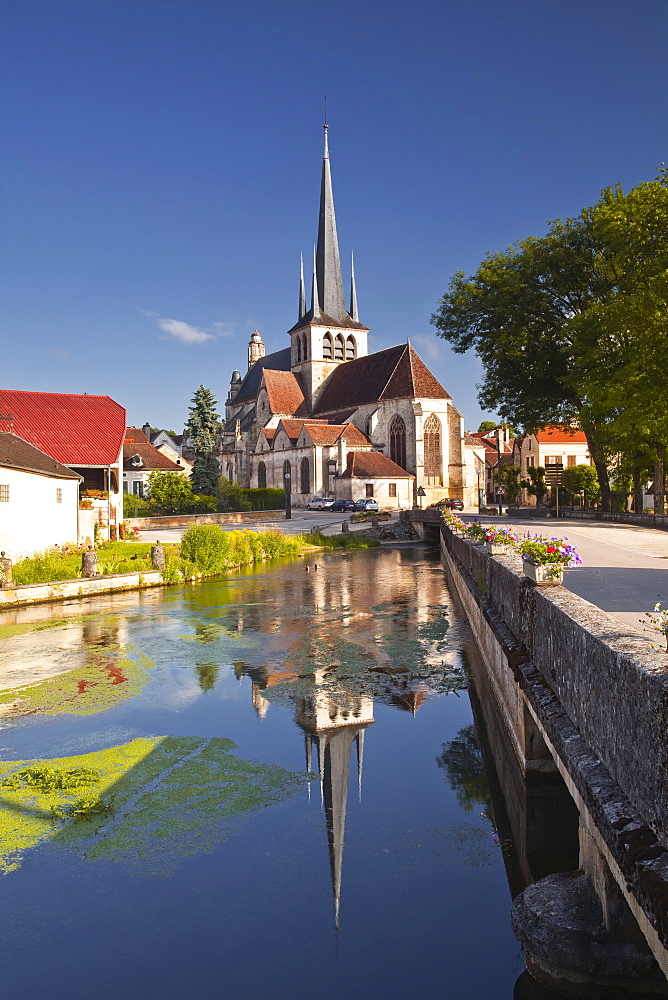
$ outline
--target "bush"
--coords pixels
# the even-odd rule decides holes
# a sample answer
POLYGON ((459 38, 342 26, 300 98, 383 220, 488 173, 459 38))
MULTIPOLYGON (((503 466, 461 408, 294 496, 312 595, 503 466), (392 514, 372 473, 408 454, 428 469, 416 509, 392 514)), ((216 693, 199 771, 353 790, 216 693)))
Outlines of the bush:
POLYGON ((361 536, 356 533, 345 533, 329 536, 324 536, 319 532, 306 536, 298 536, 302 544, 337 549, 347 549, 371 547, 378 547, 380 543, 379 539, 361 536))
POLYGON ((247 511, 252 510, 252 503, 244 497, 245 492, 240 485, 229 480, 221 476, 218 482, 218 509, 222 512, 247 511))
POLYGON ((220 574, 243 565, 250 565, 265 558, 276 558, 299 554, 303 547, 303 540, 298 537, 286 536, 274 531, 261 532, 243 531, 232 531, 226 532, 218 525, 191 526, 184 534, 181 544, 181 557, 196 568, 197 572, 207 576, 220 574))
POLYGON ((283 510, 285 507, 285 494, 282 489, 274 488, 255 488, 253 489, 242 489, 241 494, 246 501, 250 502, 252 510, 283 510))

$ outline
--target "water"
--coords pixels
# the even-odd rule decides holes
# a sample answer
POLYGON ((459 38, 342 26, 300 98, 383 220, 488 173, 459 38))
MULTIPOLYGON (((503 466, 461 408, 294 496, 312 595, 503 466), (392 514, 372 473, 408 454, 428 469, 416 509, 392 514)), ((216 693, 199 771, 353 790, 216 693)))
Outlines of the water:
POLYGON ((452 603, 439 562, 419 549, 402 548, 335 554, 290 563, 208 583, 6 616, 16 633, 0 639, 3 769, 0 778, 0 862, 3 867, 3 995, 29 1000, 96 996, 96 1000, 193 997, 334 998, 441 996, 456 1000, 510 998, 524 965, 510 926, 510 890, 466 685, 469 636, 452 603), (35 774, 7 784, 7 775, 29 765, 93 770, 92 783, 73 790, 49 790, 35 774))

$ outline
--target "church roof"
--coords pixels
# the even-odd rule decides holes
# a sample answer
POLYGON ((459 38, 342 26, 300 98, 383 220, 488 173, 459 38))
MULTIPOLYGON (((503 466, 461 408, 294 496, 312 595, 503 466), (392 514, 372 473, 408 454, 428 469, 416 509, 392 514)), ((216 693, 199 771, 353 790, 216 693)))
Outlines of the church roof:
POLYGON ((347 466, 341 478, 356 478, 413 479, 414 477, 382 453, 378 452, 371 452, 349 451, 347 457, 347 466))
POLYGON ((263 370, 268 369, 289 372, 291 367, 291 349, 288 347, 282 350, 260 358, 250 369, 243 380, 240 389, 235 395, 233 400, 235 404, 252 400, 256 398, 263 370))
POLYGON ((114 465, 118 462, 124 437, 126 422, 126 409, 108 396, 11 390, 0 390, 0 414, 3 418, 2 429, 15 434, 64 465, 79 467, 97 467, 114 465))
POLYGON ((278 414, 305 415, 307 411, 307 404, 297 375, 289 371, 279 371, 264 368, 264 384, 267 392, 271 413, 278 414))
POLYGON ((366 331, 369 329, 363 324, 350 318, 348 314, 341 318, 335 319, 320 310, 314 318, 313 309, 309 309, 305 315, 287 332, 290 333, 307 326, 320 326, 328 328, 341 328, 366 331))
POLYGON ((356 426, 350 423, 342 424, 315 423, 309 421, 305 423, 305 428, 314 444, 322 446, 334 446, 342 437, 350 445, 361 447, 371 447, 371 442, 356 426))
POLYGON ((338 366, 327 383, 315 407, 314 413, 328 413, 386 399, 411 398, 452 399, 410 345, 399 345, 383 351, 347 362, 338 366))

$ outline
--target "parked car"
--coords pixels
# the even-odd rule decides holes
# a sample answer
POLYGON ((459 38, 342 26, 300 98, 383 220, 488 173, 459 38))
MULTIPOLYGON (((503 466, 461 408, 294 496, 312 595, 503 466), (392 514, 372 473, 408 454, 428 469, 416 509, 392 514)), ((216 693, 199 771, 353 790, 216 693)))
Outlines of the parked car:
POLYGON ((328 509, 332 512, 356 512, 358 509, 352 501, 346 500, 336 500, 328 509))
POLYGON ((355 501, 355 507, 358 512, 364 512, 368 511, 377 512, 379 508, 377 501, 373 498, 363 498, 355 501))
POLYGON ((464 508, 464 504, 462 500, 458 498, 445 498, 437 502, 432 506, 442 509, 451 509, 462 511, 464 508))
POLYGON ((330 497, 319 497, 315 496, 307 504, 308 509, 315 510, 321 510, 330 509, 334 502, 334 498, 330 497))

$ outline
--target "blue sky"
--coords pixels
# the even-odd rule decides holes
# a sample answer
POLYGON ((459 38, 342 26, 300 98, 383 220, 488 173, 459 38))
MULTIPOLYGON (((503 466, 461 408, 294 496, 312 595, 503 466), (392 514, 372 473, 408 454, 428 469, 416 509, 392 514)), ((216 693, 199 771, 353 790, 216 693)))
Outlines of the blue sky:
POLYGON ((328 96, 334 196, 346 285, 351 249, 355 256, 360 318, 371 328, 370 351, 410 339, 475 429, 481 417, 474 387, 481 373, 474 357, 454 355, 428 321, 454 270, 473 271, 484 256, 596 201, 602 187, 620 182, 625 189, 653 177, 666 155, 668 4, 665 0, 339 0, 331 5, 289 0, 1 0, 0 169, 1 225, 0 385, 6 388, 109 394, 128 408, 128 423, 182 428, 192 391, 203 382, 223 403, 235 365, 245 372, 247 340, 257 327, 270 351, 287 346, 286 332, 297 318, 299 254, 308 261, 316 238, 324 93, 328 96))

